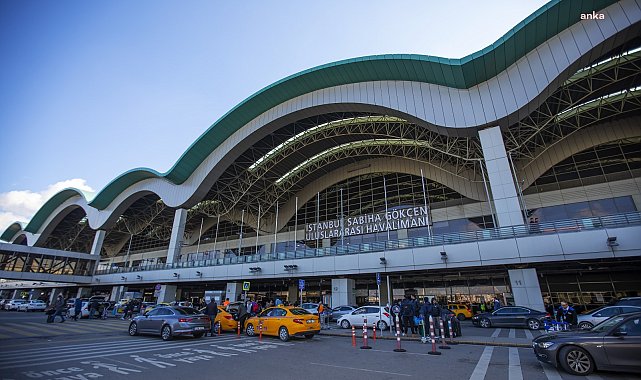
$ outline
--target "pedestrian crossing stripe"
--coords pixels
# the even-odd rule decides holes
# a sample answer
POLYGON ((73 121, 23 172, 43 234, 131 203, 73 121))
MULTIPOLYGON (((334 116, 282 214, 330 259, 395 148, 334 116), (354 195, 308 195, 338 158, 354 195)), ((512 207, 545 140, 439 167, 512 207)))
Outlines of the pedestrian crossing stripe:
POLYGON ((48 324, 33 322, 0 324, 0 339, 8 339, 18 337, 57 336, 68 334, 88 334, 102 332, 126 332, 128 324, 121 321, 102 321, 94 323, 80 322, 71 321, 63 323, 58 322, 54 324, 48 324))

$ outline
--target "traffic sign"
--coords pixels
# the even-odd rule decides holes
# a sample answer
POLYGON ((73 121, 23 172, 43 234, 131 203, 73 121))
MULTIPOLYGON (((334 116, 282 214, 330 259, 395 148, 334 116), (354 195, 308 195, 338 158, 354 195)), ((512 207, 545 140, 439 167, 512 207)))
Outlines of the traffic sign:
POLYGON ((300 290, 304 290, 305 288, 305 280, 301 279, 299 279, 299 288, 300 290))
POLYGON ((250 289, 250 283, 249 281, 245 281, 244 283, 243 281, 243 285, 242 290, 245 291, 249 291, 250 289))
POLYGON ((162 288, 161 284, 156 284, 155 286, 155 290, 158 291, 160 291, 162 288))
POLYGON ((381 283, 381 279, 380 272, 377 272, 376 275, 376 279, 377 285, 380 285, 381 283))

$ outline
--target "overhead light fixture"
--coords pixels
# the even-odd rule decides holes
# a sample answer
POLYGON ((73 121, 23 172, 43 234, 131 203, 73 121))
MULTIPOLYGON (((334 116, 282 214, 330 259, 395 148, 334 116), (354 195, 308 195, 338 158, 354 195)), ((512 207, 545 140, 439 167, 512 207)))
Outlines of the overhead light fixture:
POLYGON ((260 267, 251 267, 249 268, 250 272, 255 273, 262 271, 262 268, 260 267))
POLYGON ((440 252, 441 258, 443 261, 447 261, 448 257, 446 252, 444 251, 442 251, 440 252))
POLYGON ((607 244, 610 248, 611 247, 619 246, 619 243, 617 243, 617 237, 615 236, 611 236, 607 238, 607 244))
POLYGON ((380 264, 382 265, 386 265, 387 263, 387 261, 385 257, 380 257, 379 260, 380 260, 380 264))
POLYGON ((137 275, 136 277, 138 280, 142 280, 143 277, 141 275, 137 275))
POLYGON ((180 277, 180 274, 175 272, 173 273, 173 277, 178 278, 180 277))
POLYGON ((297 269, 298 267, 299 266, 294 264, 292 265, 284 265, 285 271, 292 271, 297 269))
POLYGON ((196 271, 196 275, 197 277, 201 277, 203 276, 202 272, 198 271, 196 271))

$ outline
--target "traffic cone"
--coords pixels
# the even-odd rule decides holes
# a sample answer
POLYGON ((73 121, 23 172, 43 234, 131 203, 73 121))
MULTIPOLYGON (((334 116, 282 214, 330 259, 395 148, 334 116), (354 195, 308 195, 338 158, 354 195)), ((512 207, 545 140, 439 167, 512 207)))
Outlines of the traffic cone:
POLYGON ((438 347, 441 349, 452 349, 447 344, 444 333, 444 326, 442 318, 439 318, 439 323, 441 335, 441 345, 438 347))
POLYGON ((406 350, 402 348, 401 347, 401 341, 399 325, 398 316, 396 319, 396 331, 397 347, 392 351, 397 352, 406 352, 406 350))

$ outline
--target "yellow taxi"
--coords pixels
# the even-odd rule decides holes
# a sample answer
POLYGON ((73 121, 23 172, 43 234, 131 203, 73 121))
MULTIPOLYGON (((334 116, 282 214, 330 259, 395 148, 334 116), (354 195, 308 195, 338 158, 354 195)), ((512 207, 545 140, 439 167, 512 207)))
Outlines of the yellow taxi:
POLYGON ((468 305, 464 304, 448 304, 447 307, 449 309, 456 315, 457 319, 461 320, 461 321, 466 319, 468 318, 472 318, 473 314, 471 309, 468 305))
POLYGON ((311 314, 304 309, 296 307, 288 307, 279 306, 267 308, 256 316, 249 318, 245 324, 245 331, 248 336, 254 336, 259 334, 259 326, 262 326, 262 334, 274 336, 278 336, 283 341, 287 341, 292 336, 298 337, 303 336, 307 339, 311 339, 314 335, 319 333, 321 329, 319 318, 317 315, 311 314))
POLYGON ((145 308, 143 312, 143 315, 148 313, 150 311, 159 306, 171 306, 170 304, 165 302, 162 302, 154 305, 150 305, 145 308))
POLYGON ((218 313, 215 319, 214 331, 218 331, 219 326, 221 332, 226 331, 235 331, 238 326, 238 322, 234 320, 233 315, 226 311, 223 306, 218 306, 218 313))

